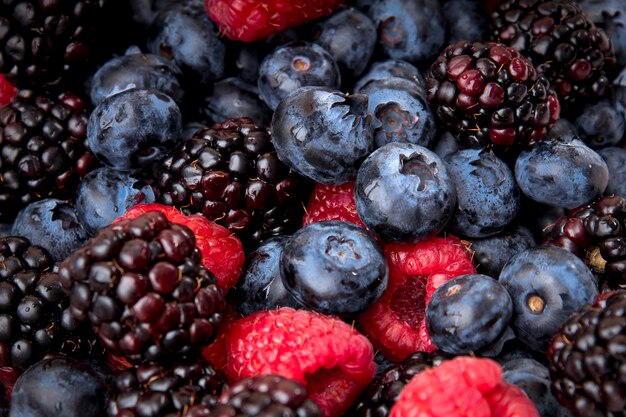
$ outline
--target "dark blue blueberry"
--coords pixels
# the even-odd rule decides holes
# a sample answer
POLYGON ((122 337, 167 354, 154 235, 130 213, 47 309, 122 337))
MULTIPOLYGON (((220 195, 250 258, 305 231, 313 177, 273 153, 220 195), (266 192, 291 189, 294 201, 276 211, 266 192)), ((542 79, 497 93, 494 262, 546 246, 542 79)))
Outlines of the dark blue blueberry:
POLYGON ((566 408, 560 405, 551 392, 551 381, 549 371, 546 367, 536 360, 529 358, 512 359, 503 364, 502 368, 504 380, 521 388, 535 405, 540 415, 547 417, 574 417, 572 413, 566 408))
POLYGON ((322 184, 341 184, 354 179, 361 162, 370 154, 373 148, 373 135, 372 116, 367 113, 367 97, 363 95, 346 95, 331 89, 320 87, 302 87, 295 91, 282 101, 274 113, 271 125, 274 143, 279 157, 283 162, 302 175, 322 184))
MULTIPOLYGON (((612 83, 612 88, 616 105, 620 106, 622 110, 626 110, 626 66, 624 68, 612 83)), ((626 12, 624 15, 626 16, 626 12)))
POLYGON ((261 97, 272 110, 276 109, 280 102, 292 92, 301 87, 312 86, 339 88, 341 81, 340 70, 331 54, 317 44, 301 41, 295 41, 279 47, 265 57, 259 70, 258 87, 261 97))
POLYGON ((363 163, 358 172, 355 187, 355 197, 358 214, 366 226, 380 236, 390 241, 419 241, 437 233, 446 225, 454 210, 456 195, 454 184, 443 161, 430 150, 414 144, 395 142, 376 149, 363 163))
POLYGON ((301 308, 301 306, 286 289, 282 282, 280 268, 280 259, 284 246, 288 240, 288 236, 279 236, 266 241, 248 255, 246 271, 239 280, 235 292, 235 300, 238 310, 246 316, 258 311, 270 310, 281 307, 301 308))
POLYGON ((513 307, 511 299, 507 291, 494 279, 485 275, 475 274, 459 276, 441 285, 434 293, 428 304, 426 311, 426 323, 430 337, 437 348, 445 352, 457 355, 466 355, 472 353, 480 353, 494 345, 506 334, 513 312, 513 307))
POLYGON ((62 260, 84 244, 89 236, 79 220, 75 207, 69 203, 55 199, 45 199, 31 203, 19 212, 13 224, 11 234, 28 238, 32 244, 44 247, 58 261, 62 260))
POLYGON ((345 78, 359 77, 367 66, 373 54, 377 39, 376 28, 367 15, 354 8, 348 8, 334 14, 319 24, 316 30, 315 42, 320 45, 333 56, 345 78))
POLYGON ((608 183, 608 167, 601 157, 581 140, 576 138, 569 139, 553 138, 537 142, 529 149, 522 152, 517 159, 515 165, 515 177, 520 188, 525 195, 538 202, 571 209, 588 202, 599 196, 605 189, 608 183))
POLYGON ((384 53, 391 58, 405 60, 412 62, 427 60, 438 54, 444 45, 446 34, 445 21, 441 9, 440 1, 435 0, 379 0, 369 8, 370 17, 378 28, 378 39, 384 53))
POLYGON ((605 192, 607 194, 614 194, 624 196, 626 196, 626 149, 615 147, 607 147, 598 150, 598 154, 604 159, 607 164, 609 173, 609 178, 608 185, 605 192))
POLYGON ((248 117, 252 119, 256 125, 264 127, 269 126, 272 116, 272 112, 259 96, 257 87, 238 78, 226 78, 214 84, 211 94, 207 95, 204 100, 205 104, 203 110, 204 114, 214 123, 219 123, 232 118, 248 117))
POLYGON ((100 417, 104 415, 111 392, 101 376, 95 371, 79 362, 63 357, 56 357, 43 360, 33 365, 24 372, 17 380, 13 390, 10 413, 11 417, 49 417, 53 416, 74 417, 100 417))
POLYGON ((448 170, 454 181, 457 197, 457 202, 454 213, 448 224, 451 228, 462 235, 475 238, 486 237, 502 232, 516 217, 520 206, 520 193, 513 174, 505 162, 495 156, 492 151, 483 149, 465 149, 452 154, 447 161, 448 170))
POLYGON ((461 149, 459 141, 451 132, 445 130, 440 136, 433 148, 433 150, 442 160, 446 160, 453 154, 461 149))
POLYGON ((168 6, 180 0, 129 0, 133 13, 133 20, 145 27, 149 27, 153 22, 159 12, 168 6))
POLYGON ((0 223, 0 237, 10 236, 13 224, 11 223, 0 223))
POLYGON ((375 147, 379 147, 392 142, 407 142, 428 147, 436 135, 437 131, 434 117, 419 87, 414 83, 406 79, 394 77, 381 80, 373 80, 364 85, 357 93, 366 94, 368 98, 368 111, 376 117, 381 125, 375 129, 375 147))
POLYGON ((148 49, 153 53, 172 60, 182 71, 186 78, 189 78, 190 84, 197 83, 203 86, 207 86, 215 80, 221 78, 224 72, 225 46, 218 37, 215 25, 208 17, 202 1, 194 0, 187 0, 173 3, 159 12, 150 28, 148 44, 148 49))
POLYGON ((474 254, 474 261, 478 272, 494 277, 498 277, 503 267, 513 255, 537 245, 531 231, 524 226, 518 225, 516 227, 494 236, 480 239, 476 239, 468 238, 471 244, 470 248, 474 254))
POLYGON ((104 166, 93 171, 83 178, 77 189, 76 200, 76 207, 79 218, 85 229, 92 235, 102 228, 107 226, 126 212, 130 208, 138 204, 151 203, 155 201, 155 196, 151 187, 126 173, 115 170, 104 166))
POLYGON ((626 66, 626 3, 622 0, 576 0, 584 11, 587 17, 597 26, 605 30, 609 36, 613 45, 618 64, 622 67, 626 66))
POLYGON ((550 340, 569 316, 584 305, 592 302, 598 294, 598 288, 593 274, 582 260, 565 249, 549 246, 537 246, 514 255, 503 268, 498 281, 509 291, 514 307, 514 315, 511 326, 519 339, 530 348, 539 352, 545 351, 550 340))
POLYGON ((465 40, 479 42, 483 41, 488 28, 486 15, 482 12, 480 3, 475 0, 447 0, 444 4, 442 9, 448 29, 448 44, 453 44, 461 40, 465 40))
POLYGON ((577 128, 574 123, 565 118, 561 118, 554 123, 550 128, 547 137, 551 138, 555 138, 559 137, 567 139, 575 138, 579 137, 579 133, 577 128))
POLYGON ((420 89, 424 96, 426 83, 420 71, 413 65, 405 61, 393 59, 389 60, 377 62, 372 65, 366 74, 361 77, 355 85, 354 90, 356 92, 360 91, 363 87, 366 84, 373 80, 382 80, 395 77, 405 79, 414 82, 420 89))
POLYGON ((282 251, 280 263, 282 281, 286 288, 299 303, 323 314, 347 315, 358 314, 366 309, 381 296, 387 285, 388 279, 388 268, 385 258, 375 240, 363 229, 351 223, 340 221, 324 221, 311 224, 301 229, 288 239, 282 251))
POLYGON ((114 57, 101 66, 95 74, 91 82, 90 93, 91 101, 95 107, 107 97, 132 88, 147 89, 154 89, 169 96, 180 105, 182 101, 184 93, 179 81, 180 72, 170 61, 158 55, 150 54, 143 54, 136 46, 128 49, 124 56, 114 57))
POLYGON ((580 134, 588 146, 595 149, 618 144, 622 139, 626 130, 625 110, 610 100, 603 100, 596 103, 591 103, 584 108, 582 113, 576 120, 576 125, 580 134))
POLYGON ((150 164, 160 159, 181 138, 182 124, 182 118, 180 110, 174 101, 168 96, 155 90, 130 89, 107 98, 94 109, 89 119, 87 130, 88 145, 92 152, 105 164, 119 170, 127 171, 150 164))

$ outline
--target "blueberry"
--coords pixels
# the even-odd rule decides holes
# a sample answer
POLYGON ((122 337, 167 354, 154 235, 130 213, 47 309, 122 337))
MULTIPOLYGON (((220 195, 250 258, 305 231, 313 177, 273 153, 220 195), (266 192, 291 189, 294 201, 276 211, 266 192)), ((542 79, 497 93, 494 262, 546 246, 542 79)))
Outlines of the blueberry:
POLYGON ((598 150, 598 154, 604 159, 608 166, 609 176, 608 185, 606 189, 606 194, 614 194, 624 196, 626 196, 626 150, 618 147, 607 147, 598 150))
POLYGON ((445 352, 457 355, 466 355, 472 353, 478 353, 497 343, 506 334, 513 312, 513 307, 511 299, 507 291, 494 279, 486 275, 474 274, 460 276, 446 282, 435 291, 427 306, 426 313, 426 321, 429 335, 436 346, 445 352))
POLYGON ((245 272, 240 279, 235 290, 235 301, 239 311, 246 316, 258 311, 267 310, 283 307, 301 308, 301 306, 286 289, 282 282, 280 270, 280 258, 288 238, 287 236, 280 236, 265 241, 254 251, 247 256, 247 266, 245 272))
POLYGON ((481 10, 481 6, 479 2, 475 0, 449 0, 444 3, 442 10, 448 29, 448 44, 453 44, 461 40, 465 40, 478 42, 482 42, 485 37, 488 28, 486 16, 481 10))
POLYGON ((242 80, 237 78, 231 77, 219 81, 214 84, 211 94, 207 95, 204 100, 205 104, 202 110, 207 117, 214 123, 219 123, 225 120, 233 118, 248 117, 252 119, 257 126, 268 126, 271 120, 272 112, 266 105, 259 96, 257 87, 242 80))
POLYGON ((312 86, 339 88, 341 81, 340 70, 331 54, 317 44, 301 41, 294 41, 280 47, 267 55, 261 64, 259 71, 258 86, 261 97, 272 110, 276 109, 280 102, 292 92, 301 87, 312 86))
POLYGON ((444 18, 442 14, 440 3, 436 0, 379 0, 369 8, 370 17, 378 28, 380 44, 384 53, 391 58, 412 61, 425 61, 436 55, 444 46, 446 31, 444 18))
POLYGON ((324 314, 350 315, 362 312, 381 296, 388 283, 388 269, 386 261, 375 240, 363 229, 351 223, 340 221, 324 221, 311 224, 301 229, 288 239, 283 249, 280 261, 281 275, 283 283, 296 300, 307 307, 324 314))
POLYGON ((521 388, 536 406, 537 410, 541 416, 560 417, 573 417, 573 415, 566 407, 561 406, 551 392, 551 381, 549 371, 546 367, 534 359, 528 358, 520 358, 511 360, 503 364, 502 368, 504 380, 521 388))
POLYGON ((360 91, 366 84, 373 80, 383 80, 394 77, 401 78, 411 81, 422 91, 422 95, 424 95, 426 83, 420 71, 413 65, 405 61, 392 59, 390 60, 380 61, 373 64, 365 75, 362 76, 355 85, 354 90, 356 92, 360 91))
MULTIPOLYGON (((626 66, 616 78, 613 82, 612 87, 615 102, 622 110, 626 110, 626 66)), ((626 13, 622 13, 625 15, 626 17, 626 13)))
POLYGON ((80 220, 86 230, 93 236, 100 229, 109 225, 116 219, 121 216, 130 208, 138 204, 151 203, 155 201, 155 196, 152 188, 148 185, 125 173, 104 166, 93 171, 83 178, 77 189, 76 198, 76 209, 80 220))
POLYGON ((529 149, 522 152, 517 159, 515 165, 515 177, 522 192, 531 199, 543 203, 566 208, 573 208, 592 200, 601 194, 605 189, 608 183, 608 167, 602 158, 579 139, 575 138, 569 139, 555 138, 537 142, 529 149))
POLYGON ((578 130, 575 124, 565 118, 561 118, 554 123, 550 128, 547 137, 552 138, 561 137, 565 139, 578 138, 579 134, 578 130))
POLYGON ((88 145, 93 153, 105 164, 119 170, 127 171, 150 164, 160 159, 181 137, 182 125, 182 118, 180 110, 174 101, 168 96, 155 90, 131 89, 106 98, 94 109, 89 119, 87 130, 88 145))
POLYGON ((224 72, 225 46, 218 37, 215 25, 208 17, 202 1, 198 0, 189 0, 174 2, 160 11, 150 28, 149 32, 148 49, 154 54, 160 55, 173 61, 190 81, 190 85, 198 83, 202 86, 207 86, 215 80, 221 78, 224 72))
POLYGON ((503 231, 515 218, 520 206, 520 193, 512 172, 507 165, 490 150, 482 149, 465 149, 452 154, 447 161, 448 170, 455 184, 457 197, 457 202, 454 213, 449 223, 450 228, 465 236, 476 238, 491 236, 503 231))
POLYGON ((44 247, 58 261, 62 260, 84 244, 89 236, 80 222, 75 207, 70 203, 55 199, 44 199, 29 204, 19 212, 13 224, 11 234, 25 237, 30 240, 32 244, 44 247))
POLYGON ((274 143, 279 157, 283 162, 302 175, 322 184, 341 184, 353 179, 361 162, 373 150, 373 135, 372 116, 367 114, 367 97, 363 95, 346 95, 331 89, 320 87, 302 87, 295 91, 282 101, 274 113, 271 125, 274 143))
POLYGON ((585 142, 592 148, 598 148, 615 145, 621 141, 626 130, 625 110, 610 100, 603 100, 596 103, 589 104, 584 108, 582 113, 576 120, 576 125, 585 142))
POLYGON ((358 172, 355 187, 355 196, 357 211, 364 224, 371 230, 385 239, 393 241, 419 241, 437 233, 446 225, 453 212, 456 199, 455 187, 444 162, 433 152, 423 147, 413 144, 394 142, 377 149, 364 161, 358 172))
POLYGON ((43 360, 31 366, 17 380, 13 390, 10 414, 13 417, 48 417, 53 416, 74 417, 100 417, 104 415, 108 400, 111 396, 111 391, 97 372, 79 362, 63 357, 56 357, 43 360))
POLYGON ((381 124, 375 131, 375 146, 379 147, 392 142, 407 142, 428 147, 434 138, 437 131, 434 117, 420 89, 415 83, 405 79, 396 77, 379 80, 373 80, 367 83, 357 92, 368 96, 368 111, 376 117, 381 124))
POLYGON ((509 291, 514 307, 514 315, 511 326, 519 339, 530 348, 539 352, 544 352, 551 338, 570 315, 586 304, 591 303, 598 294, 598 288, 594 276, 584 262, 572 253, 564 249, 550 246, 537 246, 514 255, 503 268, 498 281, 509 291))
POLYGON ((349 77, 357 77, 361 75, 367 66, 369 61, 373 54, 377 39, 376 27, 366 14, 354 8, 348 8, 334 14, 319 24, 316 30, 315 42, 319 44, 333 56, 345 78, 349 77))
POLYGON ((450 156, 456 152, 461 149, 459 141, 451 132, 445 130, 439 137, 436 143, 432 149, 442 160, 446 161, 450 156))
POLYGON ((478 272, 494 277, 498 277, 507 261, 514 255, 529 248, 536 246, 535 240, 529 229, 521 225, 516 225, 514 228, 490 237, 479 239, 468 238, 471 244, 471 249, 474 253, 474 261, 478 272))
POLYGON ((130 0, 130 5, 133 12, 133 19, 138 23, 146 27, 150 26, 160 11, 170 5, 178 1, 179 0, 130 0))
POLYGON ((90 87, 90 97, 94 106, 98 105, 107 97, 132 88, 147 89, 154 89, 169 96, 180 105, 182 101, 184 92, 179 82, 180 72, 172 63, 159 55, 149 54, 143 54, 137 47, 127 49, 126 55, 112 58, 100 67, 93 77, 90 87))

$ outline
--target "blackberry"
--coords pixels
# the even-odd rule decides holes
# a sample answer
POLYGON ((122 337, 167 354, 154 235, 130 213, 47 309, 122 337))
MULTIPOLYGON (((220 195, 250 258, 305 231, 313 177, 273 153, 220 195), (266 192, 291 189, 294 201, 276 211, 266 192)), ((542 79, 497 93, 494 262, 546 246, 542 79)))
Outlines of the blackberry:
POLYGON ((62 199, 73 198, 79 179, 96 166, 95 156, 86 148, 86 128, 89 115, 86 103, 78 97, 68 93, 55 97, 43 94, 38 94, 31 90, 21 90, 9 105, 0 108, 0 222, 11 222, 22 208, 31 202, 49 197, 62 199))
POLYGON ((50 353, 63 352, 73 354, 83 353, 92 354, 96 352, 94 340, 84 336, 89 334, 72 319, 69 312, 69 297, 60 284, 58 274, 53 271, 54 262, 51 256, 44 248, 32 245, 26 238, 12 236, 0 238, 0 366, 11 366, 24 369, 50 353))
POLYGON ((447 128, 459 136, 462 141, 470 145, 485 145, 494 144, 503 147, 519 147, 544 138, 547 134, 549 126, 560 118, 559 102, 547 79, 536 71, 531 61, 513 49, 500 44, 488 44, 460 41, 447 47, 432 65, 427 76, 427 97, 443 127, 447 128))
POLYGON ((589 100, 594 100, 608 93, 612 72, 616 65, 615 54, 609 37, 602 29, 598 28, 588 19, 579 5, 572 1, 564 0, 506 0, 498 5, 491 13, 492 38, 517 50, 531 59, 537 70, 547 78, 556 92, 565 111, 574 112, 589 100))
POLYGON ((210 417, 253 417, 257 416, 270 417, 295 416, 302 417, 321 417, 322 413, 318 405, 307 397, 306 389, 300 384, 292 380, 276 375, 262 375, 241 380, 232 385, 225 391, 220 399, 220 404, 211 412, 210 417))
POLYGON ((201 129, 190 139, 182 143, 162 163, 158 170, 155 191, 161 203, 179 208, 186 214, 200 213, 210 220, 225 226, 239 237, 247 248, 256 247, 262 241, 271 236, 292 233, 300 227, 304 204, 308 197, 309 183, 293 172, 279 160, 268 132, 257 127, 249 117, 229 120, 201 129))
POLYGON ((572 316, 555 336, 548 349, 547 354, 552 382, 552 391, 560 402, 572 410, 576 417, 593 417, 600 416, 613 417, 626 416, 626 360, 623 353, 626 349, 626 292, 620 291, 593 305, 587 305, 572 316))
POLYGON ((195 236, 185 225, 171 224, 161 212, 149 212, 132 220, 124 219, 103 229, 83 247, 64 260, 60 268, 61 284, 71 292, 71 314, 77 321, 89 321, 105 349, 134 363, 160 360, 192 354, 213 341, 225 307, 224 295, 217 286, 214 275, 202 266, 201 254, 195 245, 195 236))
POLYGON ((421 352, 414 353, 401 362, 390 366, 380 374, 376 378, 373 383, 368 386, 354 406, 352 415, 355 417, 385 417, 389 415, 390 410, 395 403, 400 393, 408 382, 416 375, 439 364, 452 357, 442 352, 436 351, 431 353, 421 352))
POLYGON ((199 360, 184 360, 165 365, 158 363, 151 363, 137 366, 123 372, 115 377, 115 383, 118 393, 109 403, 107 411, 107 417, 131 417, 135 416, 184 417, 208 416, 209 411, 214 408, 226 382, 226 377, 222 372, 214 369, 209 363, 199 360))
POLYGON ((59 0, 37 1, 5 0, 0 3, 0 73, 6 74, 8 80, 15 85, 23 88, 56 86, 65 81, 72 80, 77 85, 81 84, 76 81, 85 79, 91 68, 87 63, 93 58, 95 49, 96 23, 101 16, 101 0, 59 0))
POLYGON ((544 243, 564 248, 575 254, 586 262, 596 276, 612 287, 626 287, 626 230, 624 226, 626 219, 626 198, 622 196, 613 195, 603 197, 568 211, 565 215, 561 216, 544 231, 544 243))

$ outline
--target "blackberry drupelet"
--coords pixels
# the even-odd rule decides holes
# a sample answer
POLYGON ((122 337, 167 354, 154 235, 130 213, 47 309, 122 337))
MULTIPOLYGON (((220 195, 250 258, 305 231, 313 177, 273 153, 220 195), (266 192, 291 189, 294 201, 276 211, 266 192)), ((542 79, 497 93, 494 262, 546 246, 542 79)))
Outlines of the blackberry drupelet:
POLYGON ((239 237, 246 248, 254 248, 262 241, 272 236, 292 233, 300 227, 304 207, 310 187, 308 181, 294 173, 279 160, 268 132, 258 127, 248 118, 228 120, 200 130, 190 139, 180 144, 160 166, 158 171, 155 190, 161 203, 179 208, 186 214, 200 213, 210 220, 225 226, 239 237))
POLYGON ((626 292, 618 291, 608 298, 593 305, 586 305, 568 320, 552 340, 547 352, 552 383, 552 391, 560 402, 572 410, 576 417, 593 417, 600 416, 615 417, 626 416, 626 360, 623 353, 626 349, 626 292))
POLYGON ((215 369, 209 364, 198 358, 198 360, 180 360, 171 364, 151 363, 137 366, 123 372, 115 377, 115 383, 118 393, 109 403, 107 411, 107 417, 129 417, 142 416, 175 417, 195 417, 206 416, 215 406, 226 382, 226 377, 222 372, 215 369))
POLYGON ((492 39, 512 47, 530 58, 535 65, 538 72, 547 78, 556 92, 563 107, 569 113, 575 113, 584 102, 592 101, 608 93, 616 62, 614 51, 609 36, 601 29, 596 27, 585 15, 579 5, 572 1, 564 0, 505 0, 491 13, 492 39))
POLYGON ((372 384, 367 388, 353 407, 353 417, 385 417, 389 415, 390 410, 395 403, 400 393, 409 381, 416 375, 435 366, 452 357, 449 355, 439 351, 429 353, 421 352, 414 353, 401 362, 390 366, 380 374, 376 378, 372 384))
POLYGON ((21 88, 29 88, 54 86, 67 82, 71 82, 78 86, 85 80, 92 66, 88 64, 96 51, 95 44, 97 23, 102 9, 102 0, 59 0, 37 1, 7 0, 0 3, 0 73, 6 74, 8 81, 21 88))
POLYGON ((9 105, 0 108, 0 146, 3 150, 0 154, 0 222, 11 222, 22 208, 31 202, 49 197, 62 199, 73 198, 80 179, 96 166, 95 156, 86 148, 86 128, 89 115, 86 103, 79 97, 66 93, 55 98, 47 95, 40 95, 30 90, 21 90, 9 105))
POLYGON ((276 375, 261 375, 242 380, 232 385, 222 393, 218 406, 210 413, 210 417, 275 417, 290 416, 307 417, 321 417, 322 413, 318 405, 307 397, 306 389, 298 382, 276 375))
POLYGON ((62 352, 75 355, 81 353, 95 353, 95 343, 87 329, 80 328, 69 314, 69 295, 60 284, 58 274, 52 271, 55 262, 44 248, 32 245, 26 238, 11 236, 0 238, 0 366, 11 366, 24 369, 48 354, 62 352))
POLYGON ((521 55, 516 51, 501 44, 460 41, 447 47, 432 65, 427 75, 427 96, 432 108, 443 127, 448 129, 460 137, 461 141, 469 145, 483 145, 495 144, 502 148, 523 146, 545 137, 551 124, 560 118, 560 105, 546 78, 538 73, 529 59, 521 55))
POLYGON ((201 254, 195 245, 195 236, 186 226, 170 223, 161 212, 149 212, 132 220, 123 219, 103 229, 83 247, 64 260, 60 268, 61 284, 71 292, 71 314, 77 321, 89 321, 104 347, 114 354, 134 363, 161 360, 195 354, 197 350, 209 344, 215 338, 225 305, 224 295, 217 286, 214 276, 202 265, 201 254))
POLYGON ((626 220, 626 198, 622 196, 613 195, 600 198, 591 203, 582 205, 571 210, 556 220, 544 233, 544 243, 564 248, 572 252, 585 261, 595 275, 612 287, 626 287, 626 229, 624 225, 626 220))

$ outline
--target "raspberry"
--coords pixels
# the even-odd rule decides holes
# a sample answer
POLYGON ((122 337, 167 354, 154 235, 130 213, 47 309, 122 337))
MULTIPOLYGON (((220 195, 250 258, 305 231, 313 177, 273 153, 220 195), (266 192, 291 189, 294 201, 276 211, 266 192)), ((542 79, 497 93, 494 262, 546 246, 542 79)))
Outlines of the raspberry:
POLYGON ((431 352, 436 349, 427 332, 425 321, 425 310, 432 295, 439 286, 451 279, 460 275, 476 273, 470 251, 457 237, 449 236, 445 238, 436 237, 413 244, 395 243, 386 245, 383 250, 389 267, 389 280, 387 288, 381 297, 369 309, 358 317, 359 328, 368 335, 374 346, 392 361, 401 361, 412 353, 420 351, 431 352))
POLYGON ((11 102, 16 95, 18 91, 12 84, 7 81, 4 75, 0 74, 0 107, 1 107, 11 102))
POLYGON ((361 391, 373 380, 376 368, 373 358, 373 349, 369 341, 350 326, 341 320, 310 311, 293 309, 286 307, 275 310, 257 312, 234 323, 227 334, 228 366, 227 374, 233 382, 256 375, 275 374, 297 381, 306 387, 310 398, 318 404, 326 417, 336 417, 342 415, 356 399, 361 391))
POLYGON ((222 290, 227 291, 235 285, 240 276, 245 259, 242 245, 238 238, 227 229, 211 221, 200 215, 185 215, 173 207, 154 203, 152 204, 142 204, 132 207, 119 220, 125 218, 133 219, 148 211, 158 211, 164 214, 170 222, 184 225, 191 229, 196 238, 196 245, 201 253, 204 266, 215 275, 218 285, 222 290))
POLYGON ((354 195, 354 181, 338 185, 330 185, 316 184, 309 201, 303 220, 303 226, 316 222, 328 220, 339 220, 353 223, 361 227, 365 228, 357 213, 354 195))
POLYGON ((423 372, 414 377, 401 393, 397 402, 391 410, 390 417, 518 417, 540 417, 533 404, 518 387, 509 384, 503 380, 501 367, 493 360, 467 357, 458 357, 443 363, 439 366, 423 372))
POLYGON ((344 0, 293 0, 289 1, 277 0, 205 0, 205 7, 209 16, 219 27, 220 31, 233 40, 250 42, 262 39, 291 27, 297 26, 329 14, 341 6, 344 0))

